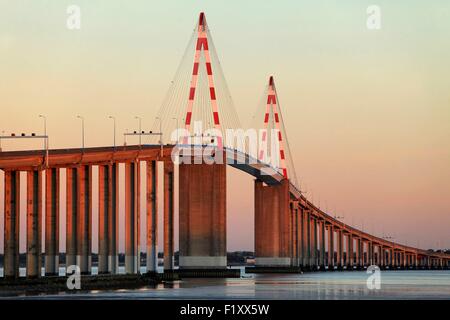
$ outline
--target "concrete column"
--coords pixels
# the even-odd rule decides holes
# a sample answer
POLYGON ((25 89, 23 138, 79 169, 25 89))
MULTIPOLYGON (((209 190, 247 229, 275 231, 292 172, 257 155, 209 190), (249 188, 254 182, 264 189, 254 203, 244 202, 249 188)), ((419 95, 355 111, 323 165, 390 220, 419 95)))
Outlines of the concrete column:
POLYGON ((357 268, 361 268, 362 266, 362 252, 361 248, 362 246, 362 242, 361 238, 357 238, 356 241, 356 264, 357 268))
POLYGON ((343 260, 343 233, 342 229, 338 229, 337 232, 337 265, 338 269, 342 269, 343 265, 344 265, 343 260))
POLYGON ((119 166, 116 162, 108 166, 109 172, 109 179, 108 183, 109 185, 108 190, 110 194, 108 198, 109 201, 108 206, 108 237, 109 241, 108 246, 108 272, 112 274, 118 274, 118 243, 119 235, 118 231, 119 211, 119 166))
POLYGON ((303 245, 302 228, 303 224, 302 215, 302 210, 297 202, 295 209, 295 214, 296 220, 295 218, 296 230, 297 246, 297 250, 296 257, 297 255, 296 264, 299 268, 300 267, 302 266, 303 254, 303 245))
POLYGON ((291 201, 290 205, 289 212, 290 221, 289 219, 289 235, 290 233, 288 246, 289 248, 289 256, 291 259, 291 266, 296 266, 297 254, 296 237, 295 232, 296 228, 295 218, 294 205, 291 201))
POLYGON ((392 265, 393 269, 397 268, 398 264, 397 254, 395 250, 396 249, 392 249, 392 265))
POLYGON ((45 274, 49 276, 57 276, 59 273, 59 183, 60 179, 59 172, 59 168, 46 169, 46 188, 45 199, 46 203, 45 208, 46 211, 45 216, 45 274))
POLYGON ((290 249, 291 265, 294 266, 298 266, 297 256, 298 252, 298 248, 297 227, 297 221, 296 208, 296 204, 293 202, 291 202, 290 215, 291 215, 290 226, 291 234, 290 249))
POLYGON ((137 264, 138 257, 137 244, 137 216, 138 204, 136 200, 137 188, 138 184, 137 179, 137 168, 140 164, 137 162, 127 162, 125 165, 125 270, 127 274, 133 274, 137 273, 138 262, 137 264))
POLYGON ((92 226, 92 168, 88 165, 84 165, 78 168, 77 181, 78 192, 77 197, 78 202, 77 209, 78 209, 77 216, 77 264, 80 268, 81 274, 90 274, 92 262, 91 258, 92 226))
POLYGON ((307 264, 307 230, 306 228, 307 224, 306 215, 306 211, 302 208, 299 209, 300 218, 301 224, 300 222, 301 236, 300 234, 301 240, 301 259, 300 261, 301 267, 305 268, 307 264))
POLYGON ((320 268, 321 270, 325 270, 326 260, 325 252, 326 254, 325 245, 325 221, 323 220, 324 221, 319 221, 319 262, 320 268))
POLYGON ((19 243, 20 209, 20 171, 5 171, 4 175, 5 181, 5 189, 4 196, 5 196, 4 205, 4 278, 19 278, 19 243))
POLYGON ((305 224, 305 212, 303 208, 299 207, 298 212, 299 226, 300 232, 299 230, 299 235, 300 243, 299 241, 300 250, 299 261, 299 265, 303 268, 305 267, 306 249, 306 245, 305 224))
MULTIPOLYGON (((173 231, 174 227, 174 167, 172 161, 164 161, 164 270, 172 270, 174 267, 173 259, 174 251, 174 235, 173 231)), ((180 204, 180 218, 181 216, 181 202, 180 204)), ((182 264, 186 265, 186 261, 183 261, 182 264)), ((180 188, 180 198, 182 198, 181 192, 180 188)), ((181 228, 181 222, 180 225, 181 228)))
POLYGON ((312 255, 311 249, 312 245, 311 224, 311 220, 310 211, 306 210, 304 215, 305 221, 305 230, 306 242, 305 244, 306 248, 306 252, 304 265, 310 267, 312 266, 312 259, 311 255, 312 255))
POLYGON ((41 276, 41 247, 42 225, 42 175, 40 170, 27 171, 27 259, 26 270, 28 278, 36 278, 41 276))
POLYGON ((402 254, 402 267, 405 268, 406 268, 408 264, 407 261, 407 255, 406 251, 403 251, 402 254))
POLYGON ((355 259, 354 259, 356 267, 357 268, 359 268, 360 264, 359 263, 359 249, 360 247, 359 242, 359 238, 356 238, 355 241, 355 246, 354 255, 355 259))
POLYGON ((98 200, 98 274, 105 274, 109 272, 108 261, 109 263, 108 255, 109 249, 108 247, 110 242, 109 239, 109 219, 110 215, 109 213, 110 205, 109 207, 111 193, 109 189, 110 171, 108 165, 100 165, 98 168, 98 188, 99 186, 98 195, 99 193, 98 200))
POLYGON ((158 264, 157 249, 157 237, 158 239, 157 230, 158 217, 157 196, 157 185, 158 181, 157 176, 157 161, 147 161, 147 185, 146 183, 147 191, 146 203, 147 215, 147 272, 156 272, 158 264))
POLYGON ((314 257, 314 268, 315 266, 316 270, 319 265, 319 259, 318 244, 319 238, 318 231, 319 223, 317 218, 314 218, 314 222, 313 229, 314 227, 313 241, 314 253, 313 251, 314 257))
POLYGON ((333 225, 330 225, 328 229, 329 234, 328 241, 328 270, 334 270, 334 234, 333 225))
POLYGON ((78 205, 79 205, 78 196, 78 173, 79 169, 75 168, 67 168, 66 171, 66 268, 72 265, 77 265, 77 234, 77 218, 79 210, 78 205))
POLYGON ((289 267, 291 264, 291 258, 289 252, 290 225, 289 202, 289 181, 285 179, 279 185, 271 186, 264 186, 262 182, 257 180, 255 182, 255 253, 257 266, 272 267, 289 267))
POLYGON ((348 236, 347 259, 347 265, 348 269, 353 270, 354 260, 353 239, 352 233, 351 235, 349 232, 348 236))

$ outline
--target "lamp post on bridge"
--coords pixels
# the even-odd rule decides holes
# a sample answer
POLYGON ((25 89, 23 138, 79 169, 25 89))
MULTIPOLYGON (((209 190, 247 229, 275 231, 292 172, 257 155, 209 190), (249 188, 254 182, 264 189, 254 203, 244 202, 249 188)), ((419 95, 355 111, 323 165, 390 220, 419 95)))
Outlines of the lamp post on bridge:
POLYGON ((138 119, 139 125, 139 146, 141 149, 141 138, 142 134, 141 127, 141 119, 142 121, 141 117, 137 116, 135 116, 135 119, 138 119))
POLYGON ((116 119, 115 117, 110 115, 108 118, 111 119, 113 119, 113 141, 114 151, 116 148, 116 119))
MULTIPOLYGON (((46 123, 47 119, 45 115, 39 114, 39 118, 43 118, 44 128, 44 136, 47 136, 47 132, 46 123)), ((44 149, 47 149, 47 141, 45 138, 44 143, 44 149)))
POLYGON ((77 115, 77 118, 81 119, 82 127, 82 152, 84 153, 85 142, 84 133, 84 117, 83 117, 79 115, 77 115))
POLYGON ((39 118, 43 118, 44 126, 44 149, 46 153, 46 166, 48 169, 48 151, 49 147, 47 131, 47 124, 46 126, 47 119, 45 115, 40 114, 39 117, 39 118))
POLYGON ((154 119, 159 120, 159 125, 160 141, 161 158, 163 155, 163 141, 162 124, 162 119, 159 117, 157 117, 154 119))

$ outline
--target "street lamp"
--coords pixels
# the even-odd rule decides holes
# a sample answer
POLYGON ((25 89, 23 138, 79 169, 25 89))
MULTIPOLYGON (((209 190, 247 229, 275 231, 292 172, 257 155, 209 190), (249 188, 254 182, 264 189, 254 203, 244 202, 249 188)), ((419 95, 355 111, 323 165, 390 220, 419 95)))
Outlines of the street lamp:
POLYGON ((137 116, 135 116, 135 119, 138 119, 139 123, 139 146, 141 146, 141 133, 142 135, 141 126, 141 119, 142 121, 141 117, 137 116))
POLYGON ((113 119, 114 127, 113 132, 114 136, 113 139, 114 151, 116 148, 116 118, 114 116, 110 116, 107 118, 112 119, 113 119))
POLYGON ((77 118, 81 119, 82 125, 82 149, 84 153, 85 140, 84 135, 84 117, 83 117, 79 115, 77 115, 77 118))
MULTIPOLYGON (((39 118, 43 118, 44 128, 44 136, 47 136, 46 122, 46 118, 47 119, 45 115, 39 114, 39 118)), ((47 147, 47 139, 44 139, 44 149, 48 148, 47 147)))
POLYGON ((155 119, 159 120, 159 128, 160 140, 161 156, 162 158, 163 154, 163 141, 162 124, 162 119, 160 117, 156 117, 155 119))

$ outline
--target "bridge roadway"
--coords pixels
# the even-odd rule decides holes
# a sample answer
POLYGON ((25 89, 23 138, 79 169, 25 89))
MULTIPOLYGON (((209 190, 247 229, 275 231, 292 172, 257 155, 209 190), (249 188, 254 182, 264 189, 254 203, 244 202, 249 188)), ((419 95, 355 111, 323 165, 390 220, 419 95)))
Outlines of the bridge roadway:
MULTIPOLYGON (((164 161, 164 267, 168 270, 173 269, 173 191, 174 187, 173 164, 171 160, 173 145, 135 145, 129 146, 59 149, 46 151, 40 150, 0 152, 0 169, 5 171, 5 264, 5 277, 18 277, 19 223, 20 179, 16 173, 22 171, 28 172, 27 198, 27 277, 39 277, 40 256, 42 179, 38 172, 45 172, 46 182, 45 199, 45 270, 48 275, 55 274, 58 266, 59 217, 59 169, 67 169, 67 244, 66 253, 68 262, 81 265, 82 273, 90 273, 91 263, 92 166, 99 166, 99 273, 117 273, 118 185, 118 163, 125 163, 126 273, 136 273, 139 268, 139 203, 140 185, 138 185, 140 170, 136 164, 144 160, 147 164, 147 270, 156 270, 157 254, 157 184, 156 161, 164 161)), ((255 244, 256 266, 265 269, 279 269, 326 270, 363 268, 376 263, 382 268, 449 268, 450 254, 431 252, 397 243, 371 235, 333 218, 306 199, 296 187, 267 165, 252 159, 247 155, 235 150, 227 150, 227 164, 255 177, 255 244), (235 161, 240 155, 245 157, 244 163, 235 161)), ((220 170, 200 165, 197 171, 180 167, 180 194, 189 194, 186 199, 180 201, 180 268, 226 267, 225 192, 225 170, 220 170), (204 174, 209 174, 212 180, 222 184, 219 189, 212 185, 196 188, 190 180, 201 181, 204 174), (195 193, 215 189, 210 198, 200 198, 206 205, 195 204, 195 193), (199 227, 198 220, 207 227, 199 227)))

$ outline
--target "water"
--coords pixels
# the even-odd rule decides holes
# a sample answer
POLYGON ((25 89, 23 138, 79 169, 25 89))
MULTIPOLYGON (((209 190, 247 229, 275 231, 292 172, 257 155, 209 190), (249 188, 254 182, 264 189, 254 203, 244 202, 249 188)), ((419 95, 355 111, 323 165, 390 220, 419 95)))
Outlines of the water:
MULTIPOLYGON (((238 279, 187 279, 159 285, 155 288, 145 288, 129 290, 89 291, 84 291, 46 295, 23 294, 18 298, 25 299, 29 298, 52 299, 280 299, 284 300, 299 299, 441 299, 450 299, 450 271, 381 271, 381 288, 372 290, 367 288, 366 282, 369 275, 364 271, 321 272, 298 274, 287 274, 283 275, 273 274, 245 274, 242 269, 242 277, 238 279)), ((5 299, 5 291, 1 294, 5 299)))

